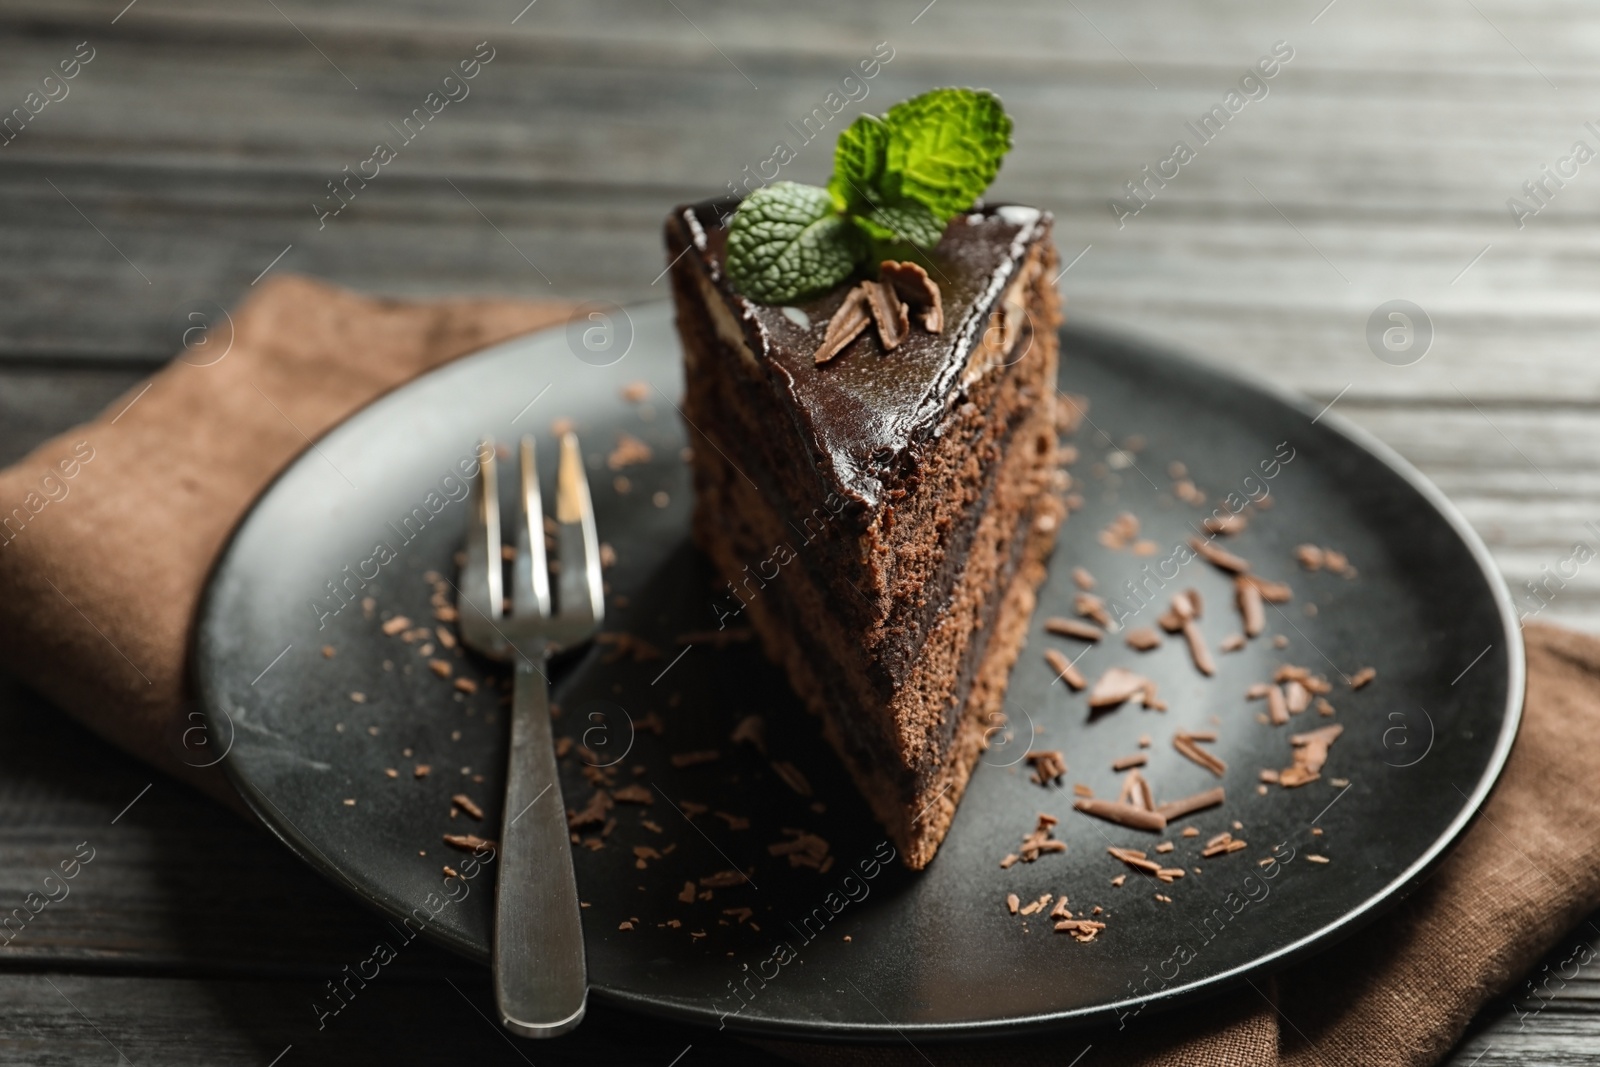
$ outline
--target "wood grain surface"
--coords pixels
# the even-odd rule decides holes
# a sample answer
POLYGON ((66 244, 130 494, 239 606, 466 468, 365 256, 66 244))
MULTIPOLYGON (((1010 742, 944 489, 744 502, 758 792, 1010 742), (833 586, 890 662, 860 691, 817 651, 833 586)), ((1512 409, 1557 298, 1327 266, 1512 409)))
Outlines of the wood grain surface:
MULTIPOLYGON (((665 298, 659 224, 670 205, 725 189, 786 142, 799 150, 782 177, 818 182, 829 171, 833 133, 853 115, 939 84, 983 84, 1001 93, 1017 121, 1017 143, 992 194, 1054 210, 1069 312, 1079 323, 1143 335, 1306 393, 1386 440, 1435 480, 1483 535, 1515 591, 1564 559, 1600 517, 1600 361, 1591 356, 1600 319, 1600 164, 1562 164, 1580 139, 1600 151, 1600 10, 1568 0, 1208 2, 894 0, 876 4, 645 0, 486 2, 331 0, 0 0, 0 119, 20 107, 0 151, 0 463, 95 413, 183 347, 185 328, 221 318, 267 270, 296 270, 378 293, 560 295, 628 303, 665 298), (1424 357, 1379 359, 1368 339, 1373 312, 1397 298, 1419 305, 1433 337, 1424 357), (792 129, 874 51, 893 57, 808 145, 792 129), (1190 131, 1274 47, 1293 53, 1208 142, 1190 131), (462 59, 493 53, 469 87, 407 141, 396 129, 462 59), (397 153, 335 216, 330 191, 382 141, 397 153), (1139 204, 1125 190, 1183 139, 1196 155, 1139 204), (31 115, 24 102, 63 61, 92 52, 60 97, 31 115)), ((69 899, 50 906, 0 956, 0 1061, 267 1064, 357 1062, 522 1061, 487 1021, 484 975, 441 953, 413 947, 345 1017, 317 1032, 308 1005, 316 987, 361 955, 376 920, 228 814, 95 741, 13 684, 0 682, 0 900, 17 900, 83 840, 97 851, 69 899)), ((1587 970, 1563 986, 1494 1006, 1452 1056, 1455 1064, 1589 1063, 1600 1037, 1600 986, 1587 970)), ((760 1062, 752 1050, 709 1034, 620 1018, 584 1042, 538 1046, 532 1061, 671 1063, 760 1062)), ((1542 618, 1600 632, 1600 568, 1584 568, 1539 611, 1542 618)), ((1551 960, 1600 939, 1588 923, 1551 960)))

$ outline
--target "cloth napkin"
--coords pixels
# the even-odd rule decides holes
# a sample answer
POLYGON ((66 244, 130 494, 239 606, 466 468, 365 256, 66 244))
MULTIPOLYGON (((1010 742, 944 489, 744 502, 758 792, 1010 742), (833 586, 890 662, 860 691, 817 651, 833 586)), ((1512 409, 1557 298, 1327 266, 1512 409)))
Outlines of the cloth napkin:
MULTIPOLYGON (((189 353, 112 403, 100 418, 45 443, 0 476, 0 666, 117 745, 237 807, 239 801, 216 768, 200 768, 181 738, 190 710, 186 661, 192 621, 211 566, 237 521, 272 477, 314 438, 376 396, 437 365, 502 339, 564 321, 568 306, 491 300, 408 303, 365 298, 293 275, 269 279, 235 314, 227 355, 189 353)), ((1428 880, 1387 917, 1315 959, 1193 1008, 1136 1017, 1129 1026, 970 1044, 855 1046, 761 1042, 772 1053, 806 1064, 1006 1065, 1420 1065, 1438 1062, 1482 1004, 1506 991, 1600 902, 1600 776, 1593 773, 1590 739, 1600 734, 1600 639, 1534 624, 1526 629, 1529 678, 1524 725, 1502 782, 1463 841, 1428 880)))

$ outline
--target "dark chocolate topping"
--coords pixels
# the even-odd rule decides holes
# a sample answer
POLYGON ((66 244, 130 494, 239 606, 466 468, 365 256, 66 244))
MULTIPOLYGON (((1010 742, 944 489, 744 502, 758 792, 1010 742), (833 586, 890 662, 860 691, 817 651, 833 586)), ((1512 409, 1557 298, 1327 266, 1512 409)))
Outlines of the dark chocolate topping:
POLYGON ((722 270, 727 233, 722 223, 736 204, 722 199, 680 207, 670 221, 725 301, 752 352, 788 405, 822 472, 855 504, 874 510, 893 487, 914 470, 923 444, 936 434, 946 412, 962 402, 964 372, 969 355, 989 324, 990 315, 1032 245, 1049 235, 1050 214, 1014 205, 979 206, 953 220, 930 257, 929 274, 942 290, 945 329, 936 336, 913 324, 909 337, 892 352, 884 353, 875 330, 866 330, 835 359, 819 367, 812 362, 829 322, 854 283, 842 284, 826 294, 788 306, 758 305, 733 291, 722 270))

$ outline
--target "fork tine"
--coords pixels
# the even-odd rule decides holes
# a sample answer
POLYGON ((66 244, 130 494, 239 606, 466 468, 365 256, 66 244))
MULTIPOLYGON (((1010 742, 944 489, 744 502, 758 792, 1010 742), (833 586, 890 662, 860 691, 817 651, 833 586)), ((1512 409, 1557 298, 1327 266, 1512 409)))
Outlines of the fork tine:
POLYGON ((515 616, 539 615, 547 617, 550 613, 549 577, 545 551, 542 498, 535 458, 535 445, 532 435, 524 435, 520 442, 520 473, 519 514, 517 530, 517 548, 513 570, 512 606, 515 616))
MULTIPOLYGON (((503 613, 501 536, 494 442, 486 440, 479 444, 480 474, 474 482, 470 501, 466 547, 466 563, 461 574, 461 595, 475 608, 490 620, 499 620, 503 613)), ((482 624, 482 617, 471 611, 461 611, 463 626, 482 624)))
POLYGON ((560 594, 559 613, 562 618, 587 623, 598 623, 603 616, 603 598, 599 552, 592 503, 576 434, 569 432, 562 436, 558 478, 557 518, 559 526, 558 542, 560 553, 559 590, 560 594))

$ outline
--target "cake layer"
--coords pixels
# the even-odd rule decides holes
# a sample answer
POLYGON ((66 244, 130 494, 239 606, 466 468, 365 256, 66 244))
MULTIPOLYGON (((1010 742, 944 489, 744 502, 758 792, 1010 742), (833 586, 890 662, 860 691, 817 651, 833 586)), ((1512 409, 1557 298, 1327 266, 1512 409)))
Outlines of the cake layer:
MULTIPOLYGON (((848 661, 849 636, 828 619, 828 601, 803 569, 786 570, 744 608, 769 657, 784 667, 795 690, 824 724, 824 732, 910 867, 925 867, 944 837, 989 728, 1000 725, 1006 681, 1020 649, 1063 508, 1051 495, 1035 493, 1037 474, 1006 479, 1003 505, 989 509, 976 540, 979 548, 917 664, 911 681, 884 701, 862 700, 860 678, 825 666, 848 661), (1024 510, 1005 505, 1014 499, 1028 501, 1024 510)), ((720 571, 732 571, 775 534, 776 521, 739 474, 720 458, 707 458, 707 489, 697 497, 695 537, 720 571)))

